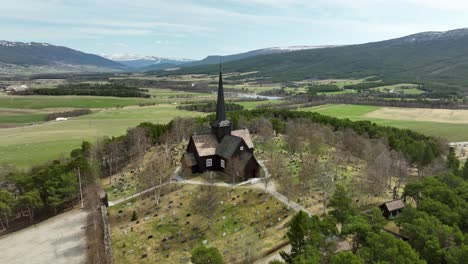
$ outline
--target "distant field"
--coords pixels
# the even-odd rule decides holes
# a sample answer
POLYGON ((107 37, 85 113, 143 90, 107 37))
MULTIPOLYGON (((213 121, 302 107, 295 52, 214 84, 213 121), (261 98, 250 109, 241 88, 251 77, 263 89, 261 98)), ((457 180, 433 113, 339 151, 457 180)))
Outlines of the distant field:
POLYGON ((260 105, 271 104, 277 104, 282 103, 285 101, 283 100, 270 100, 268 101, 253 101, 237 102, 234 103, 244 106, 245 109, 254 109, 258 106, 260 105))
POLYGON ((102 97, 94 96, 2 96, 0 99, 0 106, 3 108, 14 108, 33 109, 56 108, 108 108, 122 106, 136 105, 140 103, 156 102, 157 100, 153 99, 135 98, 102 97))
POLYGON ((33 125, 20 127, 0 129, 0 163, 8 163, 24 168, 28 167, 35 164, 58 158, 61 153, 68 155, 73 148, 79 147, 80 143, 84 140, 94 141, 100 137, 105 136, 116 136, 124 134, 129 127, 133 127, 144 121, 148 121, 158 123, 166 123, 176 117, 196 116, 203 115, 200 113, 178 110, 175 105, 161 105, 146 107, 140 107, 136 106, 119 109, 114 109, 104 110, 88 115, 75 118, 62 122, 49 122, 33 125))
POLYGON ((402 108, 393 108, 374 106, 350 105, 322 105, 322 106, 303 108, 302 111, 314 111, 325 115, 334 116, 340 118, 348 118, 351 120, 368 120, 376 123, 380 125, 391 126, 404 129, 410 129, 422 133, 438 137, 442 137, 454 142, 463 141, 468 141, 468 121, 461 121, 467 114, 467 110, 444 110, 424 109, 402 108))
POLYGON ((377 87, 372 89, 373 90, 377 90, 381 92, 390 91, 394 93, 413 94, 420 94, 425 93, 425 91, 418 89, 418 85, 414 84, 402 83, 403 84, 399 84, 384 86, 377 87))

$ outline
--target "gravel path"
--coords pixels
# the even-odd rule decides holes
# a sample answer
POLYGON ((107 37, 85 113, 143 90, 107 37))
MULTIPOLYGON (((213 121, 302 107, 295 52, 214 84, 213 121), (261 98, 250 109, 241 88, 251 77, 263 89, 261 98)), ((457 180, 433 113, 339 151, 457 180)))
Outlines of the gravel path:
POLYGON ((76 264, 85 263, 87 247, 86 243, 85 230, 87 212, 76 209, 71 211, 64 213, 38 224, 0 238, 0 263, 11 264, 25 264, 23 263, 46 264, 50 263, 59 264, 76 264))

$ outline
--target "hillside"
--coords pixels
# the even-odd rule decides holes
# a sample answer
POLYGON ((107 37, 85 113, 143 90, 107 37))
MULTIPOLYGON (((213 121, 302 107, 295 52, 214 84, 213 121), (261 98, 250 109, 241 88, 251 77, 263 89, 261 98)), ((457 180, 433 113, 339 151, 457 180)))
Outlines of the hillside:
POLYGON ((0 73, 29 73, 60 72, 95 72, 123 70, 127 68, 124 65, 92 54, 88 54, 65 47, 52 45, 45 43, 38 43, 32 42, 28 43, 18 42, 0 41, 0 73))
POLYGON ((148 68, 148 70, 152 70, 163 69, 168 68, 168 66, 173 67, 182 64, 191 62, 193 60, 187 59, 167 58, 152 56, 144 56, 129 54, 103 54, 102 57, 109 59, 129 67, 137 69, 141 68, 142 69, 148 68))
MULTIPOLYGON (((243 77, 264 78, 273 81, 289 81, 307 79, 332 78, 360 78, 372 76, 383 78, 395 78, 416 81, 434 81, 465 86, 468 82, 468 36, 468 29, 460 29, 444 32, 428 32, 416 34, 396 39, 364 44, 294 51, 292 52, 259 56, 223 63, 224 72, 257 72, 243 77)), ((201 73, 215 73, 218 66, 207 65, 203 66, 184 68, 169 74, 201 73)))
POLYGON ((181 66, 185 67, 198 66, 202 65, 219 64, 221 58, 222 63, 239 60, 256 56, 265 55, 286 53, 289 52, 301 50, 316 49, 330 47, 332 46, 292 46, 290 47, 276 47, 260 49, 246 52, 237 54, 221 56, 219 55, 213 55, 209 56, 202 60, 190 62, 186 63, 181 66))

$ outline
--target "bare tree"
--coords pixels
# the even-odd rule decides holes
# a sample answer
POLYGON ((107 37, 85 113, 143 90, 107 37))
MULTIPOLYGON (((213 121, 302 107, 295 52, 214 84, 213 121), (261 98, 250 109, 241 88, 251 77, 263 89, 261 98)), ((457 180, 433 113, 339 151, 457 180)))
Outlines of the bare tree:
POLYGON ((212 185, 208 185, 204 186, 200 186, 199 191, 199 196, 192 200, 192 207, 194 211, 199 213, 208 220, 208 228, 210 228, 212 223, 212 219, 216 212, 216 210, 220 203, 220 192, 218 191, 216 186, 212 185))
POLYGON ((158 146, 155 150, 154 154, 150 156, 146 166, 139 179, 142 183, 142 187, 145 189, 154 188, 153 193, 156 203, 159 204, 161 195, 162 188, 162 184, 169 180, 171 176, 170 155, 167 148, 162 146, 158 146), (155 187, 160 186, 157 188, 155 187))

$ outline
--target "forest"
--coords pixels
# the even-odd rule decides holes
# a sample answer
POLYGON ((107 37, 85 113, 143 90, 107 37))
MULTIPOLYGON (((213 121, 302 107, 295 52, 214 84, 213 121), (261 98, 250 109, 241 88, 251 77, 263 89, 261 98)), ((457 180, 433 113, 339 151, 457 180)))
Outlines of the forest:
POLYGON ((102 84, 80 83, 70 83, 65 85, 59 85, 57 88, 51 89, 46 88, 30 89, 20 92, 16 92, 15 95, 36 95, 59 96, 71 95, 84 96, 104 96, 127 97, 134 97, 149 98, 151 95, 146 94, 147 90, 116 83, 102 84))
MULTIPOLYGON (((216 102, 214 101, 209 101, 211 102, 201 103, 193 103, 185 104, 177 106, 177 109, 182 110, 194 111, 203 112, 216 112, 216 102)), ((244 108, 243 106, 235 103, 231 103, 227 102, 226 104, 225 102, 225 110, 228 111, 234 111, 243 110, 244 108)))

